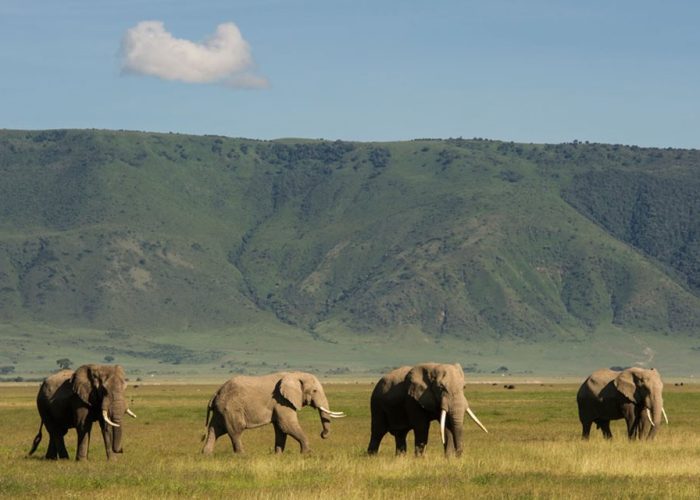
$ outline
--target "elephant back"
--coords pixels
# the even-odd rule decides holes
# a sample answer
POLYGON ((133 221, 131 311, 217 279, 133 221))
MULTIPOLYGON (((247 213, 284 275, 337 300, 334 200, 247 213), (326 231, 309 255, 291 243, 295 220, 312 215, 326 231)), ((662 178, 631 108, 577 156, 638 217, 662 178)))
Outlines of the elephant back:
POLYGON ((592 373, 584 382, 580 388, 577 397, 580 400, 590 396, 598 399, 604 396, 607 391, 614 390, 612 383, 620 373, 620 372, 608 369, 600 369, 592 373))
POLYGON ((391 402, 398 403, 404 399, 407 393, 407 384, 406 377, 412 368, 411 366, 403 366, 392 371, 382 376, 375 386, 371 398, 373 400, 382 400, 390 404, 391 402))
POLYGON ((61 396, 68 397, 72 392, 70 386, 70 380, 74 372, 71 370, 62 370, 45 378, 39 390, 39 397, 51 400, 61 396))

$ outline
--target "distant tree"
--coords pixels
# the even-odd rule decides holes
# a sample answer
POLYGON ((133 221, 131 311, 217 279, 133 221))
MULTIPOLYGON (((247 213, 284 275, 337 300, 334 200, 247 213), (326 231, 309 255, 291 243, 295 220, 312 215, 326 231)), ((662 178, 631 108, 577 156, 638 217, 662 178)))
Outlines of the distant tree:
POLYGON ((104 356, 104 360, 106 363, 110 363, 114 361, 114 356, 110 355, 106 355, 104 356))
POLYGON ((73 363, 70 359, 66 358, 62 358, 57 360, 56 361, 56 362, 60 369, 69 369, 73 364, 73 363))
POLYGON ((15 367, 10 365, 6 366, 0 366, 0 374, 9 374, 14 372, 15 371, 15 367))
POLYGON ((500 172, 500 178, 505 181, 513 183, 520 181, 523 177, 523 175, 513 170, 507 169, 500 172))

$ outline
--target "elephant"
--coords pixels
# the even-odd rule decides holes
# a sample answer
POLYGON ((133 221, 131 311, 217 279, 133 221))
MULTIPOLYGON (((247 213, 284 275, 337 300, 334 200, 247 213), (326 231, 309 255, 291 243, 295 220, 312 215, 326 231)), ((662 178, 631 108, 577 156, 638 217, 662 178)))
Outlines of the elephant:
POLYGON ((272 422, 275 433, 275 453, 283 453, 288 434, 299 443, 301 454, 309 451, 308 441, 298 421, 297 411, 306 405, 318 410, 322 426, 321 438, 326 439, 330 431, 330 418, 340 418, 346 415, 342 412, 331 411, 321 383, 313 374, 302 372, 279 372, 260 376, 235 376, 223 384, 208 402, 205 424, 206 430, 205 443, 201 453, 208 454, 213 452, 216 439, 227 432, 232 442, 234 454, 243 452, 241 436, 244 430, 259 427, 272 422))
POLYGON ((125 397, 125 391, 127 384, 124 369, 119 365, 105 365, 88 364, 79 367, 75 372, 71 370, 62 370, 46 378, 41 385, 37 397, 37 406, 41 419, 39 430, 33 442, 29 455, 35 452, 42 438, 42 427, 45 426, 50 438, 45 459, 69 458, 64 441, 64 437, 70 427, 77 430, 77 460, 87 459, 92 423, 97 421, 101 428, 107 459, 111 459, 115 453, 122 453, 122 418, 125 413, 136 419, 136 415, 128 408, 125 397))
POLYGON ((484 432, 489 432, 471 410, 463 392, 465 382, 463 368, 458 364, 446 364, 426 363, 413 366, 406 366, 395 369, 382 377, 376 385, 372 393, 370 402, 371 418, 371 436, 367 451, 370 456, 377 453, 382 439, 387 432, 391 433, 395 439, 397 455, 406 453, 406 436, 411 429, 414 433, 416 457, 423 455, 428 439, 430 421, 439 420, 444 453, 448 456, 454 454, 460 456, 463 450, 462 428, 465 411, 484 432))
POLYGON ((632 367, 620 371, 601 369, 594 372, 583 382, 577 393, 579 417, 582 427, 582 439, 589 439, 591 426, 594 422, 607 440, 611 438, 610 421, 625 418, 629 439, 642 438, 653 439, 661 422, 662 416, 668 424, 668 419, 663 404, 663 383, 658 370, 632 367))

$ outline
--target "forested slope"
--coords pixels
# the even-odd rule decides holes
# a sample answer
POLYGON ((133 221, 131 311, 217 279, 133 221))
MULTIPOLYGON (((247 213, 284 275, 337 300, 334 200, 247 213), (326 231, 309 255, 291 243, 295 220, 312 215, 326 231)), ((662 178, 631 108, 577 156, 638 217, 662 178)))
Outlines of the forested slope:
POLYGON ((699 335, 700 321, 700 152, 688 150, 666 150, 598 144, 527 145, 475 139, 422 140, 394 143, 361 143, 297 140, 270 141, 131 132, 60 130, 56 131, 0 131, 0 321, 116 331, 192 331, 230 327, 263 316, 322 338, 377 337, 408 328, 434 338, 543 340, 581 338, 603 325, 668 335, 699 335))

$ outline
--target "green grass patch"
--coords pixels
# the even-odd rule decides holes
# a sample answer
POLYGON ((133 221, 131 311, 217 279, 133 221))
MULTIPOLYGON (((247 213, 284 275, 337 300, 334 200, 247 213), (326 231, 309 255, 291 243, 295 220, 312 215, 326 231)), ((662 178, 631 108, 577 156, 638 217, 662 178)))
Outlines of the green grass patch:
MULTIPOLYGON (((514 390, 488 384, 469 384, 465 391, 470 404, 490 431, 487 435, 467 421, 465 425, 465 453, 461 458, 443 458, 436 423, 433 427, 425 457, 394 457, 392 437, 385 437, 377 457, 366 457, 365 450, 369 436, 369 399, 372 383, 325 383, 331 405, 348 413, 347 418, 334 421, 330 438, 322 441, 317 413, 305 408, 300 412, 300 421, 311 442, 312 453, 302 456, 292 439, 282 457, 272 454, 274 433, 270 425, 243 433, 245 454, 233 455, 228 438, 221 437, 212 456, 199 455, 206 403, 217 385, 132 385, 127 389, 131 407, 139 417, 125 423, 124 455, 108 463, 98 435, 94 435, 88 462, 48 461, 39 458, 46 448, 46 432, 36 456, 25 457, 39 423, 34 401, 37 387, 0 385, 0 495, 5 498, 53 497, 134 498, 200 498, 223 497, 266 498, 462 498, 473 495, 482 498, 696 498, 700 472, 700 436, 695 425, 700 408, 700 386, 667 384, 664 400, 671 424, 662 428, 654 442, 629 442, 624 436, 624 422, 613 422, 614 440, 605 442, 597 431, 588 442, 581 442, 575 402, 576 384, 517 384, 514 390)), ((72 431, 67 440, 68 451, 74 456, 75 439, 72 431)))

